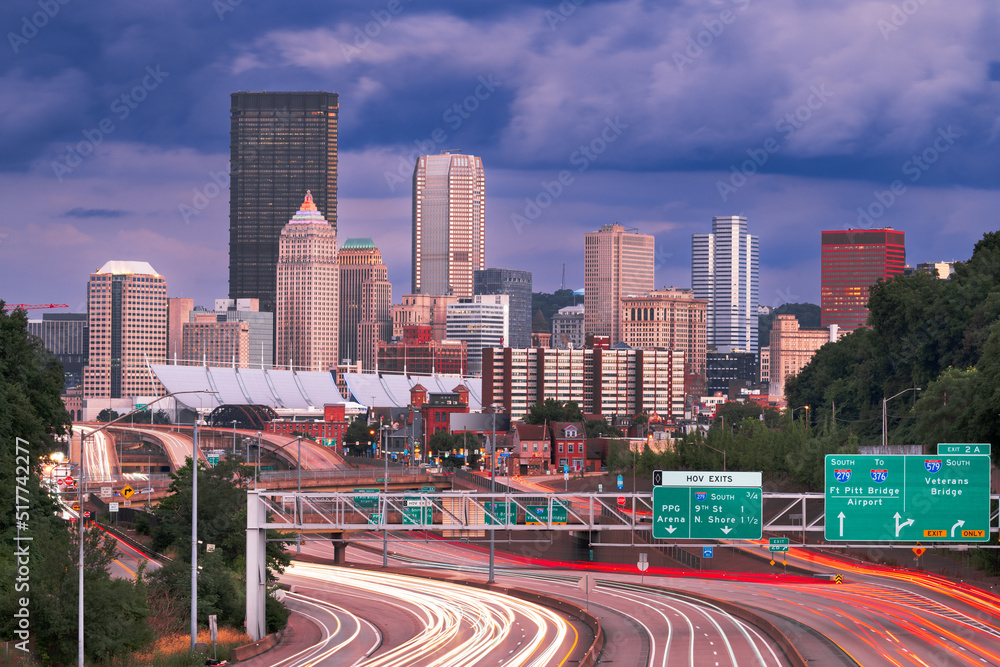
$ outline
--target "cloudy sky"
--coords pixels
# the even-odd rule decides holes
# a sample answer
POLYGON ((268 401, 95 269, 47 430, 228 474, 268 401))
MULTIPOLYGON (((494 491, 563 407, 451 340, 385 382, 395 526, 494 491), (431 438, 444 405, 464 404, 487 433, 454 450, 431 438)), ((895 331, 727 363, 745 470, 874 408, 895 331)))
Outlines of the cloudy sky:
POLYGON ((690 234, 710 230, 712 215, 746 215, 761 245, 761 303, 819 300, 819 231, 887 225, 906 232, 908 264, 966 258, 984 232, 996 229, 1000 202, 1000 25, 996 0, 817 1, 807 0, 608 0, 442 2, 398 0, 276 3, 259 0, 104 0, 7 0, 0 12, 5 39, 0 49, 0 298, 16 303, 64 303, 82 313, 87 276, 108 260, 145 260, 166 277, 171 296, 190 296, 203 305, 228 293, 228 193, 212 183, 229 165, 229 92, 241 90, 329 90, 340 94, 339 239, 370 235, 385 255, 396 298, 410 290, 410 181, 414 154, 450 148, 482 156, 487 173, 487 265, 532 270, 536 292, 558 289, 564 261, 568 288, 583 287, 583 233, 615 221, 656 236, 657 285, 690 286, 690 234))

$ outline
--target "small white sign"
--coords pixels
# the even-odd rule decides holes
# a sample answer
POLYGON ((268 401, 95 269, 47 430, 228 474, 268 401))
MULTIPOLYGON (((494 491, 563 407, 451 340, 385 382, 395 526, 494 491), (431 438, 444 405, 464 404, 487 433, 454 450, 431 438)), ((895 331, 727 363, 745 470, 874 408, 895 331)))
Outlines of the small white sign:
POLYGON ((700 472, 678 471, 654 471, 654 484, 659 486, 702 487, 762 487, 762 472, 732 472, 704 471, 700 472))
POLYGON ((433 505, 429 499, 419 499, 417 500, 405 500, 405 507, 430 507, 433 505))
POLYGON ((209 615, 208 618, 210 634, 210 637, 213 644, 217 643, 218 639, 217 616, 215 615, 209 615))
POLYGON ((109 498, 113 496, 113 492, 112 487, 101 487, 100 492, 100 498, 109 498))
POLYGON ((564 480, 569 480, 569 473, 567 472, 568 473, 564 473, 564 480))
POLYGON ((119 512, 118 511, 119 507, 119 503, 117 502, 111 502, 109 505, 109 511, 113 513, 119 512))
POLYGON ((206 545, 206 553, 210 553, 214 552, 215 548, 215 544, 210 543, 206 545))
POLYGON ((127 508, 131 507, 131 501, 127 500, 125 502, 124 500, 121 504, 122 507, 127 508))

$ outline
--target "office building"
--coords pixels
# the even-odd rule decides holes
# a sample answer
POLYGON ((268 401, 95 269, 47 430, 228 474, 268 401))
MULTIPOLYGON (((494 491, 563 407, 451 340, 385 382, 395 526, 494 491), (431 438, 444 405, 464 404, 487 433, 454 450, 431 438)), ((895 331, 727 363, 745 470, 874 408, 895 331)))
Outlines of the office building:
POLYGON ((758 347, 759 246, 758 237, 748 233, 747 218, 740 216, 713 217, 712 233, 692 235, 692 284, 695 297, 707 301, 707 346, 719 352, 745 351, 756 352, 758 347))
POLYGON ((374 370, 380 341, 389 341, 392 334, 391 311, 392 307, 391 284, 387 278, 387 268, 378 249, 370 238, 347 239, 339 250, 338 259, 340 270, 340 302, 339 307, 340 329, 339 336, 340 360, 361 360, 363 368, 369 371, 374 370))
POLYGON ((955 262, 951 261, 947 262, 943 262, 921 263, 917 264, 916 271, 926 273, 938 279, 949 279, 955 273, 955 262))
POLYGON ((89 340, 88 365, 84 369, 83 398, 121 398, 158 395, 163 387, 150 371, 148 363, 165 360, 167 352, 167 287, 165 279, 145 261, 109 261, 89 277, 87 300, 89 340))
POLYGON ((337 177, 339 104, 337 94, 326 92, 238 92, 231 95, 230 233, 229 297, 233 299, 257 298, 262 311, 275 312, 277 301, 276 282, 280 232, 298 207, 305 190, 311 191, 318 210, 335 232, 337 217, 337 177))
POLYGON ((307 192, 301 207, 281 231, 277 278, 276 347, 278 366, 291 370, 325 371, 337 367, 339 326, 338 317, 339 298, 338 293, 339 273, 336 231, 323 217, 307 192))
POLYGON ((394 304, 391 309, 392 328, 392 338, 399 338, 403 336, 404 329, 409 326, 430 326, 432 339, 439 342, 445 340, 447 336, 447 305, 458 302, 459 297, 455 296, 420 294, 403 295, 401 304, 394 304))
POLYGON ((88 346, 88 314, 58 313, 45 313, 40 320, 28 320, 28 332, 40 338, 44 347, 56 357, 63 366, 64 378, 65 388, 80 386, 83 376, 83 369, 87 362, 88 346))
POLYGON ((641 296, 628 296, 621 299, 620 329, 623 343, 634 348, 679 350, 684 352, 687 365, 686 375, 704 378, 706 371, 706 319, 707 301, 695 298, 691 290, 669 288, 657 290, 641 296))
POLYGON ((214 309, 218 321, 237 322, 245 322, 248 326, 248 339, 249 343, 248 362, 250 368, 273 368, 272 360, 274 356, 274 314, 270 312, 260 312, 258 299, 215 299, 214 309))
POLYGON ((436 374, 451 375, 468 375, 468 344, 461 340, 433 340, 430 325, 405 326, 402 337, 388 342, 379 342, 378 347, 377 372, 382 373, 432 375, 436 374))
POLYGON ((602 226, 599 231, 587 233, 585 239, 585 262, 584 313, 586 333, 609 337, 613 345, 621 340, 620 321, 621 299, 626 296, 646 294, 654 289, 654 237, 616 224, 602 226))
POLYGON ((879 281, 903 274, 905 263, 905 243, 904 232, 886 228, 878 229, 823 231, 821 235, 821 326, 826 327, 834 324, 847 333, 867 324, 868 311, 869 287, 879 281))
POLYGON ((183 325, 183 337, 182 358, 188 363, 203 363, 207 365, 225 365, 237 368, 249 368, 250 345, 249 324, 245 322, 220 320, 216 313, 202 309, 196 309, 190 313, 191 321, 183 325))
POLYGON ((706 357, 706 390, 708 395, 719 393, 729 395, 731 386, 751 387, 758 385, 760 374, 760 368, 757 354, 752 352, 707 352, 706 357))
POLYGON ((413 178, 412 221, 412 294, 448 295, 470 298, 474 292, 474 270, 485 269, 485 178, 481 157, 445 151, 438 155, 421 156, 416 160, 413 178))
POLYGON ((465 341, 468 346, 468 372, 475 376, 482 372, 482 352, 484 348, 497 348, 504 347, 510 338, 509 329, 509 295, 478 295, 468 298, 460 298, 457 303, 447 305, 447 339, 465 341))
POLYGON ((171 364, 179 363, 182 359, 183 339, 183 327, 189 320, 190 314, 194 307, 193 299, 181 297, 168 297, 167 303, 168 319, 168 343, 166 363, 171 364))
POLYGON ((684 352, 668 350, 638 350, 625 347, 603 348, 599 344, 583 349, 530 348, 526 349, 501 348, 483 350, 482 401, 484 405, 499 404, 514 418, 523 417, 532 405, 548 399, 577 402, 584 414, 631 417, 639 413, 655 414, 666 420, 682 419, 684 414, 684 352))
POLYGON ((492 295, 505 294, 509 296, 510 340, 506 343, 512 347, 527 347, 531 345, 532 295, 532 274, 528 271, 493 268, 474 271, 474 295, 492 295))
POLYGON ((828 342, 835 342, 841 334, 835 324, 828 328, 812 329, 801 329, 798 320, 792 315, 778 315, 773 322, 770 337, 768 364, 770 383, 769 395, 784 398, 784 389, 786 378, 795 375, 806 366, 820 348, 828 342))
POLYGON ((560 308, 552 318, 551 327, 551 347, 562 349, 577 348, 583 348, 585 339, 584 307, 582 304, 560 308))

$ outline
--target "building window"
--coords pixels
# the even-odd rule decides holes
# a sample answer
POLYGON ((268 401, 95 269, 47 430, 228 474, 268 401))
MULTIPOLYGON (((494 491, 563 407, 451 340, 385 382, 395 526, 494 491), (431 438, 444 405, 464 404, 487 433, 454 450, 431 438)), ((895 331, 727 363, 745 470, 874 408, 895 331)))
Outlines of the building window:
POLYGON ((574 445, 572 444, 568 444, 568 453, 574 453, 574 445))
POLYGON ((558 446, 558 453, 563 453, 563 445, 561 442, 558 446))
POLYGON ((527 443, 522 443, 522 452, 527 452, 527 443))
POLYGON ((533 451, 536 452, 538 451, 538 443, 536 442, 534 443, 533 444, 533 451))

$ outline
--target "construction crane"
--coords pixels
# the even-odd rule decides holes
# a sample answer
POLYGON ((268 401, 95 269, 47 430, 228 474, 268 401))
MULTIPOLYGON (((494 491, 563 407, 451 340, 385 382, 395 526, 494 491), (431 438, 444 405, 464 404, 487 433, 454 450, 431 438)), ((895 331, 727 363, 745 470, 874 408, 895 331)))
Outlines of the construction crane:
POLYGON ((68 304, 38 304, 34 305, 26 304, 6 304, 2 307, 4 311, 10 311, 19 309, 23 310, 36 309, 68 308, 68 304))

